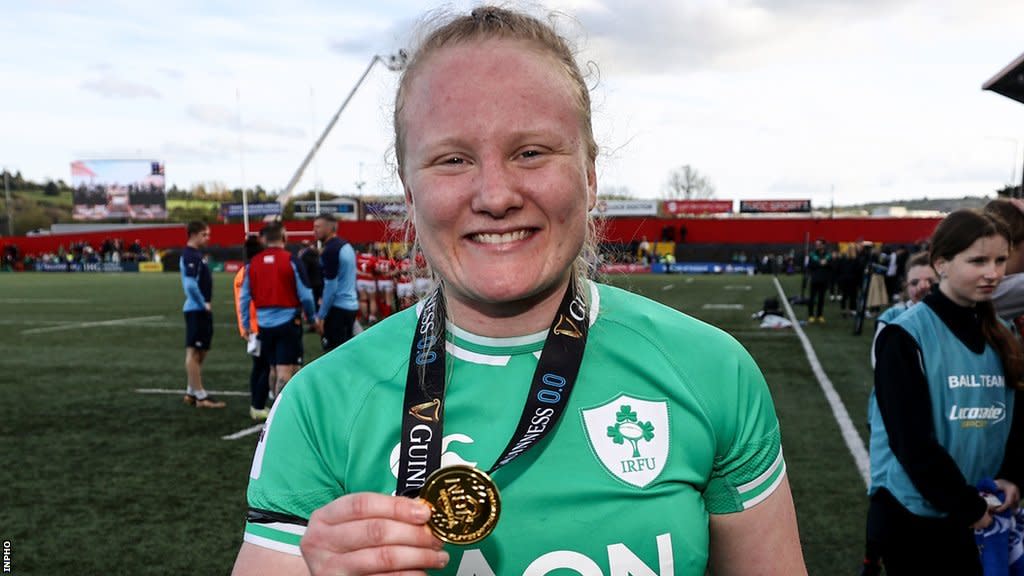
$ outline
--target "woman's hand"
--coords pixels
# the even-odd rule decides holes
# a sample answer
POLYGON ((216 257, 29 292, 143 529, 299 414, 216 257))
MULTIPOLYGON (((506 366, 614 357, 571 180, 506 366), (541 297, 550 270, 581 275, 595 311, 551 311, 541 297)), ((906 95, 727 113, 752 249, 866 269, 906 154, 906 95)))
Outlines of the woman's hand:
POLYGON ((301 541, 300 548, 312 576, 342 574, 346 576, 393 573, 425 575, 425 570, 442 568, 448 563, 448 554, 442 550, 443 543, 431 534, 426 524, 431 512, 429 506, 420 500, 374 493, 357 493, 341 497, 312 513, 306 532, 301 541))
POLYGON ((1007 510, 1016 508, 1020 502, 1020 492, 1018 487, 1012 482, 1002 479, 996 479, 995 483, 1004 494, 1004 500, 1001 505, 992 509, 996 514, 1007 510))

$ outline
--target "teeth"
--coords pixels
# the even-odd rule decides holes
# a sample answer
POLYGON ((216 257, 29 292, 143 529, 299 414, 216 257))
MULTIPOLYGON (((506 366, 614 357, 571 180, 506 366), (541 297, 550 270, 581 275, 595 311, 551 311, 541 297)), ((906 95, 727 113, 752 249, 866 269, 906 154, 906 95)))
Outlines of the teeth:
POLYGON ((526 230, 518 230, 518 231, 500 234, 477 234, 473 236, 473 239, 478 242, 488 244, 497 244, 513 242, 519 240, 521 240, 529 236, 530 232, 526 230))

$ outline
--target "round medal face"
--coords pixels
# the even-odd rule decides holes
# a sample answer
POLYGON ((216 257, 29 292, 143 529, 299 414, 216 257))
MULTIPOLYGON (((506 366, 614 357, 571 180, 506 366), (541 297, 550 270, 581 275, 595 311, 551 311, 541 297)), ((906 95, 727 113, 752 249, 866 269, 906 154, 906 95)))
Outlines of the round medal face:
POLYGON ((497 487, 487 474, 470 466, 458 465, 438 469, 429 476, 421 490, 419 496, 430 504, 432 512, 428 525, 437 537, 448 543, 462 545, 479 542, 493 531, 499 518, 501 505, 497 487))

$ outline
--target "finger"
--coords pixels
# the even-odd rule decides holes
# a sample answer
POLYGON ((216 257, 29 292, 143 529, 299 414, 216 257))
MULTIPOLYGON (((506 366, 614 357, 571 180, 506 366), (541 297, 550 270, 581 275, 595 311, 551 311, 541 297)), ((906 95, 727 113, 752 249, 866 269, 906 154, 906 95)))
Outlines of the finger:
POLYGON ((381 546, 383 547, 368 548, 338 556, 332 559, 332 566, 336 560, 338 568, 345 568, 340 573, 351 574, 389 574, 395 572, 443 569, 450 559, 447 551, 405 546, 381 546))
POLYGON ((335 525, 324 525, 313 533, 315 540, 312 544, 317 547, 343 553, 369 548, 388 546, 408 546, 440 550, 444 543, 434 536, 426 526, 388 519, 372 518, 347 522, 335 525))
POLYGON ((431 513, 430 508, 424 501, 375 493, 364 492, 346 495, 339 498, 314 512, 310 519, 311 523, 315 521, 332 525, 355 520, 374 518, 386 518, 414 524, 425 524, 431 513))

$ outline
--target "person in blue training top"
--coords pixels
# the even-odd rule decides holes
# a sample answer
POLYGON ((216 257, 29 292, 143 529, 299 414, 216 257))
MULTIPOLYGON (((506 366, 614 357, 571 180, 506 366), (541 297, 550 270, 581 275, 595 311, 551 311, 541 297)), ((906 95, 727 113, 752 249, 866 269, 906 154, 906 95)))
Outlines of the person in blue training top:
POLYGON ((303 327, 302 312, 311 322, 315 312, 313 297, 303 266, 285 247, 285 230, 281 222, 273 222, 266 225, 261 231, 267 248, 248 263, 240 294, 239 305, 243 327, 249 327, 250 302, 255 303, 261 350, 275 371, 275 381, 271 384, 275 398, 302 364, 303 348, 303 327))
POLYGON ((359 303, 356 288, 356 263, 355 252, 350 244, 336 235, 337 225, 336 220, 332 214, 320 214, 314 221, 314 235, 322 244, 320 259, 320 266, 324 284, 320 307, 315 317, 316 328, 321 337, 323 351, 329 351, 344 343, 352 337, 355 320, 359 309, 359 303))
POLYGON ((1021 410, 1014 410, 1024 366, 1019 342, 995 314, 990 298, 1003 276, 1009 252, 1009 235, 1003 221, 973 210, 959 210, 944 218, 932 235, 930 262, 939 275, 939 286, 924 298, 923 303, 901 314, 880 332, 876 344, 875 391, 878 407, 871 420, 871 504, 878 516, 878 543, 886 574, 937 574, 982 575, 982 571, 972 529, 986 528, 992 521, 992 514, 1016 506, 1020 498, 1018 487, 1021 480, 1021 410), (991 509, 975 487, 982 478, 993 478, 1006 495, 1005 503, 991 509))
POLYGON ((184 403, 201 408, 224 408, 227 404, 216 400, 207 393, 202 383, 202 364, 211 346, 213 333, 213 322, 211 309, 212 293, 212 277, 201 249, 207 245, 210 235, 209 227, 202 221, 192 221, 187 225, 188 240, 179 261, 182 283, 186 299, 183 308, 186 325, 186 350, 185 365, 187 377, 187 386, 184 403))
MULTIPOLYGON (((938 278, 930 262, 929 252, 918 252, 908 259, 907 274, 903 292, 903 300, 889 308, 878 316, 872 344, 876 342, 879 333, 890 323, 906 311, 920 302, 938 282, 938 278)), ((869 502, 869 507, 867 515, 865 552, 861 576, 872 576, 881 573, 881 562, 876 534, 879 530, 879 515, 873 504, 869 502)), ((869 428, 872 417, 877 410, 877 401, 873 389, 869 395, 867 412, 869 428)), ((873 344, 870 357, 872 369, 876 364, 873 344)))

